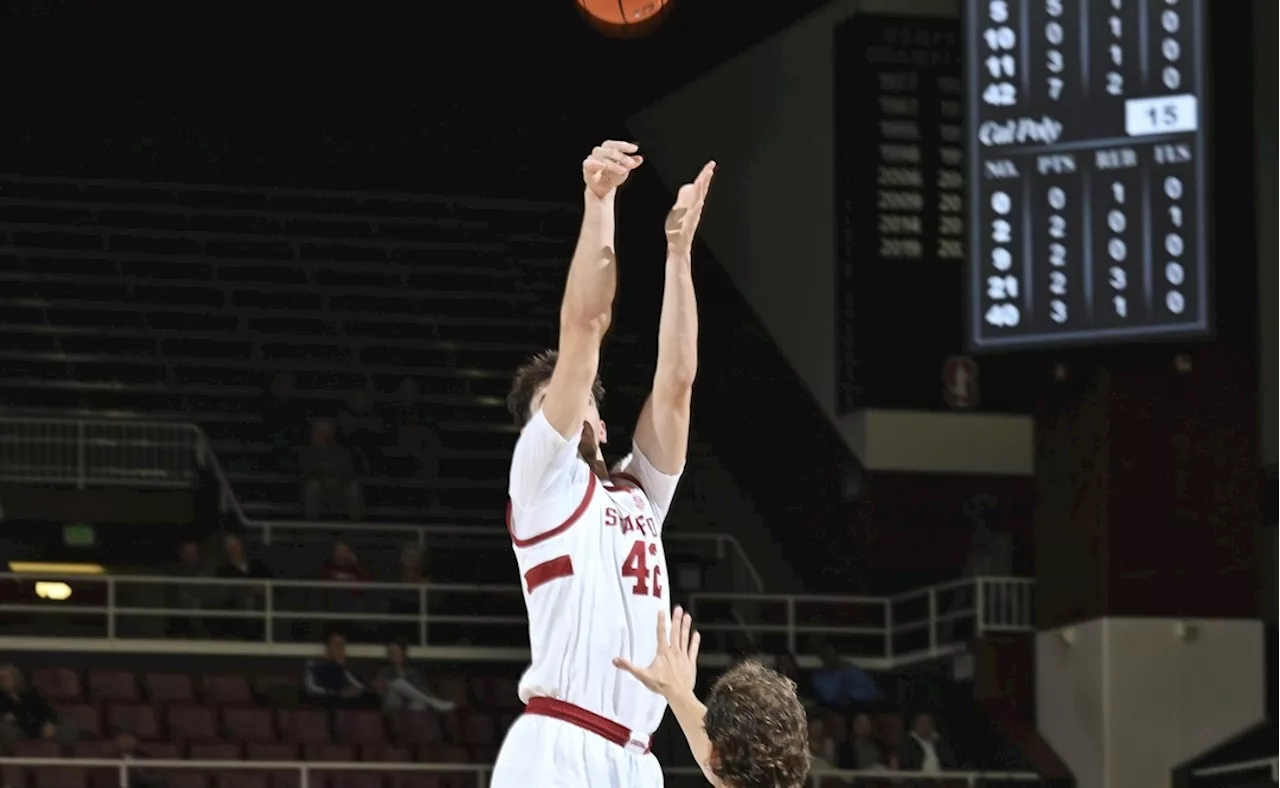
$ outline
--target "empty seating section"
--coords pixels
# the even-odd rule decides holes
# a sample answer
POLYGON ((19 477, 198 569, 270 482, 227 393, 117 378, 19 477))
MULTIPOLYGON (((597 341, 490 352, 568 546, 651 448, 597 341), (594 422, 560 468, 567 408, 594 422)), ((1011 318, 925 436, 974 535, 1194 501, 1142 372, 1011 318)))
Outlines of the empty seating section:
POLYGON ((195 420, 211 437, 249 513, 287 518, 301 511, 294 447, 277 445, 303 436, 270 421, 272 404, 282 399, 306 420, 336 416, 353 391, 369 385, 375 401, 413 403, 435 433, 436 479, 413 478, 414 463, 399 461, 393 448, 377 479, 365 479, 369 517, 433 516, 491 521, 500 510, 500 484, 513 431, 501 407, 511 371, 521 358, 552 339, 558 291, 577 222, 572 207, 553 203, 243 189, 0 176, 0 406, 20 412, 57 410, 195 420))
MULTIPOLYGON (((254 680, 245 674, 193 675, 90 670, 83 674, 64 667, 31 670, 30 681, 56 709, 60 723, 75 729, 68 743, 17 740, 4 754, 20 757, 118 758, 119 750, 112 737, 126 731, 137 739, 139 752, 145 759, 283 762, 302 760, 312 763, 365 761, 485 764, 493 762, 500 738, 520 710, 513 677, 502 673, 491 676, 435 675, 434 691, 459 705, 451 713, 413 712, 386 715, 374 708, 327 709, 299 703, 296 677, 275 675, 254 680)), ((114 788, 118 776, 114 770, 80 769, 69 761, 66 768, 34 768, 0 764, 0 783, 11 788, 114 788)), ((208 770, 165 772, 165 783, 183 788, 296 788, 299 776, 295 769, 273 773, 208 770)), ((329 788, 361 776, 364 780, 341 788, 455 788, 475 785, 474 776, 412 772, 383 777, 352 773, 313 775, 329 788)))

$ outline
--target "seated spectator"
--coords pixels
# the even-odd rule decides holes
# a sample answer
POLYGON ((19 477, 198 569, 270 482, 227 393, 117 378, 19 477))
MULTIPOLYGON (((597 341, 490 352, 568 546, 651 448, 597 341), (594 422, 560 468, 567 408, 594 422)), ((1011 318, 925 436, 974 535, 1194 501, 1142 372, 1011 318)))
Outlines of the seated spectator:
POLYGON ((351 452, 335 442, 333 427, 328 421, 318 421, 312 427, 309 445, 300 451, 300 464, 304 477, 304 512, 306 519, 317 520, 322 512, 343 511, 350 520, 357 521, 363 517, 363 495, 361 487, 355 476, 351 452))
POLYGON ((362 698, 366 693, 366 687, 348 670, 346 655, 346 638, 342 633, 334 632, 326 638, 324 656, 307 661, 304 673, 304 688, 307 696, 313 700, 325 702, 344 701, 352 701, 362 698))
MULTIPOLYGON (((203 621, 197 613, 205 607, 210 587, 184 581, 172 584, 169 593, 172 606, 176 609, 184 611, 183 615, 172 619, 169 626, 170 634, 180 637, 200 637, 204 635, 203 621)), ((198 545, 193 541, 185 541, 179 546, 177 560, 169 567, 169 575, 178 580, 195 580, 205 576, 205 568, 202 562, 198 545)))
POLYGON ((386 428, 383 420, 374 409, 371 383, 352 392, 337 419, 337 427, 342 444, 349 447, 355 468, 358 473, 371 476, 383 475, 385 471, 382 448, 386 438, 385 434, 386 428))
POLYGON ((816 704, 809 692, 809 682, 807 682, 794 654, 784 651, 776 656, 774 662, 774 669, 782 675, 796 684, 798 698, 806 709, 812 708, 816 704))
POLYGON ((837 749, 834 741, 827 731, 826 726, 826 721, 820 713, 809 717, 808 724, 811 765, 812 770, 832 770, 836 768, 837 760, 837 749))
POLYGON ((873 738, 872 722, 870 716, 864 712, 859 712, 854 716, 852 724, 852 735, 849 745, 849 751, 852 769, 865 770, 885 768, 885 763, 878 745, 873 738))
POLYGON ((883 696, 873 679, 859 667, 841 658, 833 645, 828 643, 822 645, 818 653, 823 666, 812 675, 812 687, 818 703, 827 708, 842 711, 877 703, 883 696))
MULTIPOLYGON (((273 576, 269 568, 260 560, 247 556, 242 538, 229 532, 224 536, 223 545, 225 560, 215 571, 215 577, 222 579, 241 580, 266 580, 273 576)), ((265 606, 266 585, 250 584, 224 587, 222 608, 229 610, 248 612, 263 610, 265 606)), ((263 623, 255 618, 237 618, 222 619, 219 623, 218 631, 235 638, 253 640, 262 639, 264 632, 263 623)))
MULTIPOLYGON (((145 754, 138 749, 138 740, 134 732, 121 728, 114 731, 111 742, 117 758, 121 760, 133 760, 144 758, 145 754)), ((145 774, 131 768, 129 772, 130 782, 130 788, 163 788, 166 784, 165 780, 152 774, 145 774)))
MULTIPOLYGON (((372 575, 360 565, 358 558, 347 542, 335 542, 330 561, 322 567, 321 578, 326 581, 337 583, 362 583, 372 580, 372 575)), ((350 589, 326 588, 321 595, 327 610, 342 614, 358 614, 364 612, 364 596, 363 589, 355 588, 350 589)), ((361 640, 366 633, 355 633, 361 640)))
POLYGON ((901 768, 906 771, 918 771, 926 773, 935 773, 956 768, 956 762, 953 754, 936 729, 933 717, 927 713, 918 713, 914 719, 910 735, 904 739, 900 755, 901 768))
POLYGON ((382 699, 382 708, 385 713, 404 710, 421 711, 428 709, 444 713, 452 711, 455 707, 455 703, 432 696, 427 690, 425 679, 418 670, 407 664, 407 646, 399 642, 390 642, 386 647, 387 662, 379 671, 375 680, 375 688, 382 699))
POLYGON ((334 544, 331 560, 322 569, 321 575, 325 580, 335 582, 367 582, 372 579, 372 575, 360 565, 357 557, 352 549, 347 543, 339 541, 334 544))
POLYGON ((53 709, 38 691, 26 685, 21 672, 13 664, 2 664, 0 668, 0 742, 7 744, 22 739, 64 740, 68 738, 69 730, 59 726, 59 720, 53 709))

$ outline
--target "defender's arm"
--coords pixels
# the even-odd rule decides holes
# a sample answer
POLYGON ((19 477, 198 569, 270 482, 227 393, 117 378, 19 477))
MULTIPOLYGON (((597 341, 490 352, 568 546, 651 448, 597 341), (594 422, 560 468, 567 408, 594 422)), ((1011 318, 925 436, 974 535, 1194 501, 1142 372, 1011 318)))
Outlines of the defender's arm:
POLYGON ((723 785, 712 769, 712 746, 706 733, 704 724, 706 708, 691 690, 668 697, 668 703, 689 745, 690 750, 706 779, 717 788, 723 785))

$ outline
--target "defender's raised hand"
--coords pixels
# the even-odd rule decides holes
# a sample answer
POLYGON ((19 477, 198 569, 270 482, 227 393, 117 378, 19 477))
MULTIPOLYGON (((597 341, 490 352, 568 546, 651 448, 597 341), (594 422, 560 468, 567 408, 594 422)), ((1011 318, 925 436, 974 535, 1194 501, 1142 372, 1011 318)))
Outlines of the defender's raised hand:
POLYGON ((700 643, 700 634, 692 629, 692 617, 678 606, 673 611, 671 624, 668 629, 665 611, 659 613, 657 625, 657 652, 653 661, 647 668, 639 668, 625 658, 618 657, 613 660, 614 666, 629 673, 650 690, 670 699, 672 695, 692 691, 696 681, 697 659, 700 643))
POLYGON ((669 253, 686 254, 691 252, 692 243, 701 218, 706 199, 714 174, 716 166, 715 161, 708 161, 693 182, 682 186, 678 191, 676 201, 668 215, 665 224, 669 253))
POLYGON ((643 157, 637 154, 638 146, 629 142, 609 140, 594 148, 589 156, 583 162, 583 177, 588 190, 599 198, 604 198, 612 194, 614 190, 625 182, 631 171, 643 164, 643 157))

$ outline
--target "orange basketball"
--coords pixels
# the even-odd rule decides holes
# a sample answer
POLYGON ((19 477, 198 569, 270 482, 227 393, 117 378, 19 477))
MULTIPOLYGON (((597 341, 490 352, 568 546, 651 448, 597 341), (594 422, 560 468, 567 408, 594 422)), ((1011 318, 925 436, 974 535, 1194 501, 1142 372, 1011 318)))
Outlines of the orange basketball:
POLYGON ((607 35, 621 37, 633 37, 646 34, 658 26, 665 17, 673 0, 576 0, 578 6, 590 23, 598 30, 607 35))

